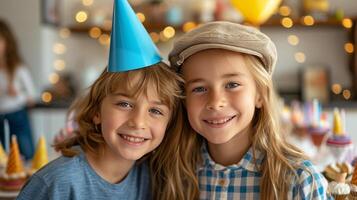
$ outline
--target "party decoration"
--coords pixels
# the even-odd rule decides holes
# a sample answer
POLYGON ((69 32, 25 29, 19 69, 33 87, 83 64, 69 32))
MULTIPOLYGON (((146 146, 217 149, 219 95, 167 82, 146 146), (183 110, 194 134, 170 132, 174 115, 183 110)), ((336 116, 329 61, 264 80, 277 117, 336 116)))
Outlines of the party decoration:
POLYGON ((276 10, 280 4, 282 0, 231 0, 232 5, 243 15, 246 21, 253 24, 254 25, 259 25, 265 22, 276 10))

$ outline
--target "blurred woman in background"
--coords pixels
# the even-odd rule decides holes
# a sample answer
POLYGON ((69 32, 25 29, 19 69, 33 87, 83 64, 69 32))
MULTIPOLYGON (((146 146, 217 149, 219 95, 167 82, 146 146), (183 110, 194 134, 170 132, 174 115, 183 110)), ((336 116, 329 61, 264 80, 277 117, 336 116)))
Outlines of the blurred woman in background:
POLYGON ((15 38, 9 26, 0 18, 0 138, 4 147, 5 142, 5 137, 4 124, 6 119, 8 121, 11 135, 14 134, 17 136, 21 153, 24 156, 26 160, 31 159, 34 153, 34 146, 32 138, 30 123, 28 116, 27 107, 33 105, 34 101, 35 92, 32 80, 28 69, 24 65, 18 51, 15 38))

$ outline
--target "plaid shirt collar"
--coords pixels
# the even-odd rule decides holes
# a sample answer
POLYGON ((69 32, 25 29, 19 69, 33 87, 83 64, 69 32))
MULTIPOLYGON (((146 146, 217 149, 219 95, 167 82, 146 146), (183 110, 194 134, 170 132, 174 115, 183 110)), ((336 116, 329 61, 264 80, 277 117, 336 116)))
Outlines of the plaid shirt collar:
POLYGON ((225 166, 219 164, 214 161, 213 160, 209 154, 207 144, 206 142, 202 145, 201 150, 203 158, 203 165, 198 168, 199 170, 204 169, 210 169, 218 171, 244 169, 253 172, 260 172, 262 163, 265 157, 265 155, 261 152, 259 150, 255 150, 254 153, 253 154, 253 149, 251 146, 249 149, 240 161, 236 164, 225 166), (255 152, 255 157, 254 159, 254 154, 255 152))

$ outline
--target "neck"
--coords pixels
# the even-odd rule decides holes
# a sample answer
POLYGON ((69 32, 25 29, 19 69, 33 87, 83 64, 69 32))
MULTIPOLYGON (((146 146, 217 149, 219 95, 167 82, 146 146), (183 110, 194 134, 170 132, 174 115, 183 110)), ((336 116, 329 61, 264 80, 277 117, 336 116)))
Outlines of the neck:
POLYGON ((251 141, 251 135, 252 131, 251 127, 248 127, 248 128, 235 135, 232 139, 227 142, 223 144, 216 144, 208 143, 208 149, 210 153, 210 155, 215 162, 224 166, 228 166, 233 164, 237 164, 243 157, 250 147, 252 142, 251 141))
POLYGON ((90 165, 95 171, 97 174, 110 183, 115 184, 121 182, 127 175, 134 164, 134 161, 126 160, 122 158, 120 158, 116 155, 113 154, 108 151, 104 150, 104 151, 103 155, 94 155, 93 153, 87 152, 85 153, 88 161, 90 165))

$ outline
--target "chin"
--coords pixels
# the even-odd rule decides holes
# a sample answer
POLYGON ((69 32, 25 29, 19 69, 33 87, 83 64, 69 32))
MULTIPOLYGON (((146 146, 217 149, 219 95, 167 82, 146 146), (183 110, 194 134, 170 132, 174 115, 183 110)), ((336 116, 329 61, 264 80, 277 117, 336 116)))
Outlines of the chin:
POLYGON ((217 144, 224 144, 228 142, 233 138, 231 137, 207 137, 203 135, 202 136, 210 143, 219 145, 217 144))

